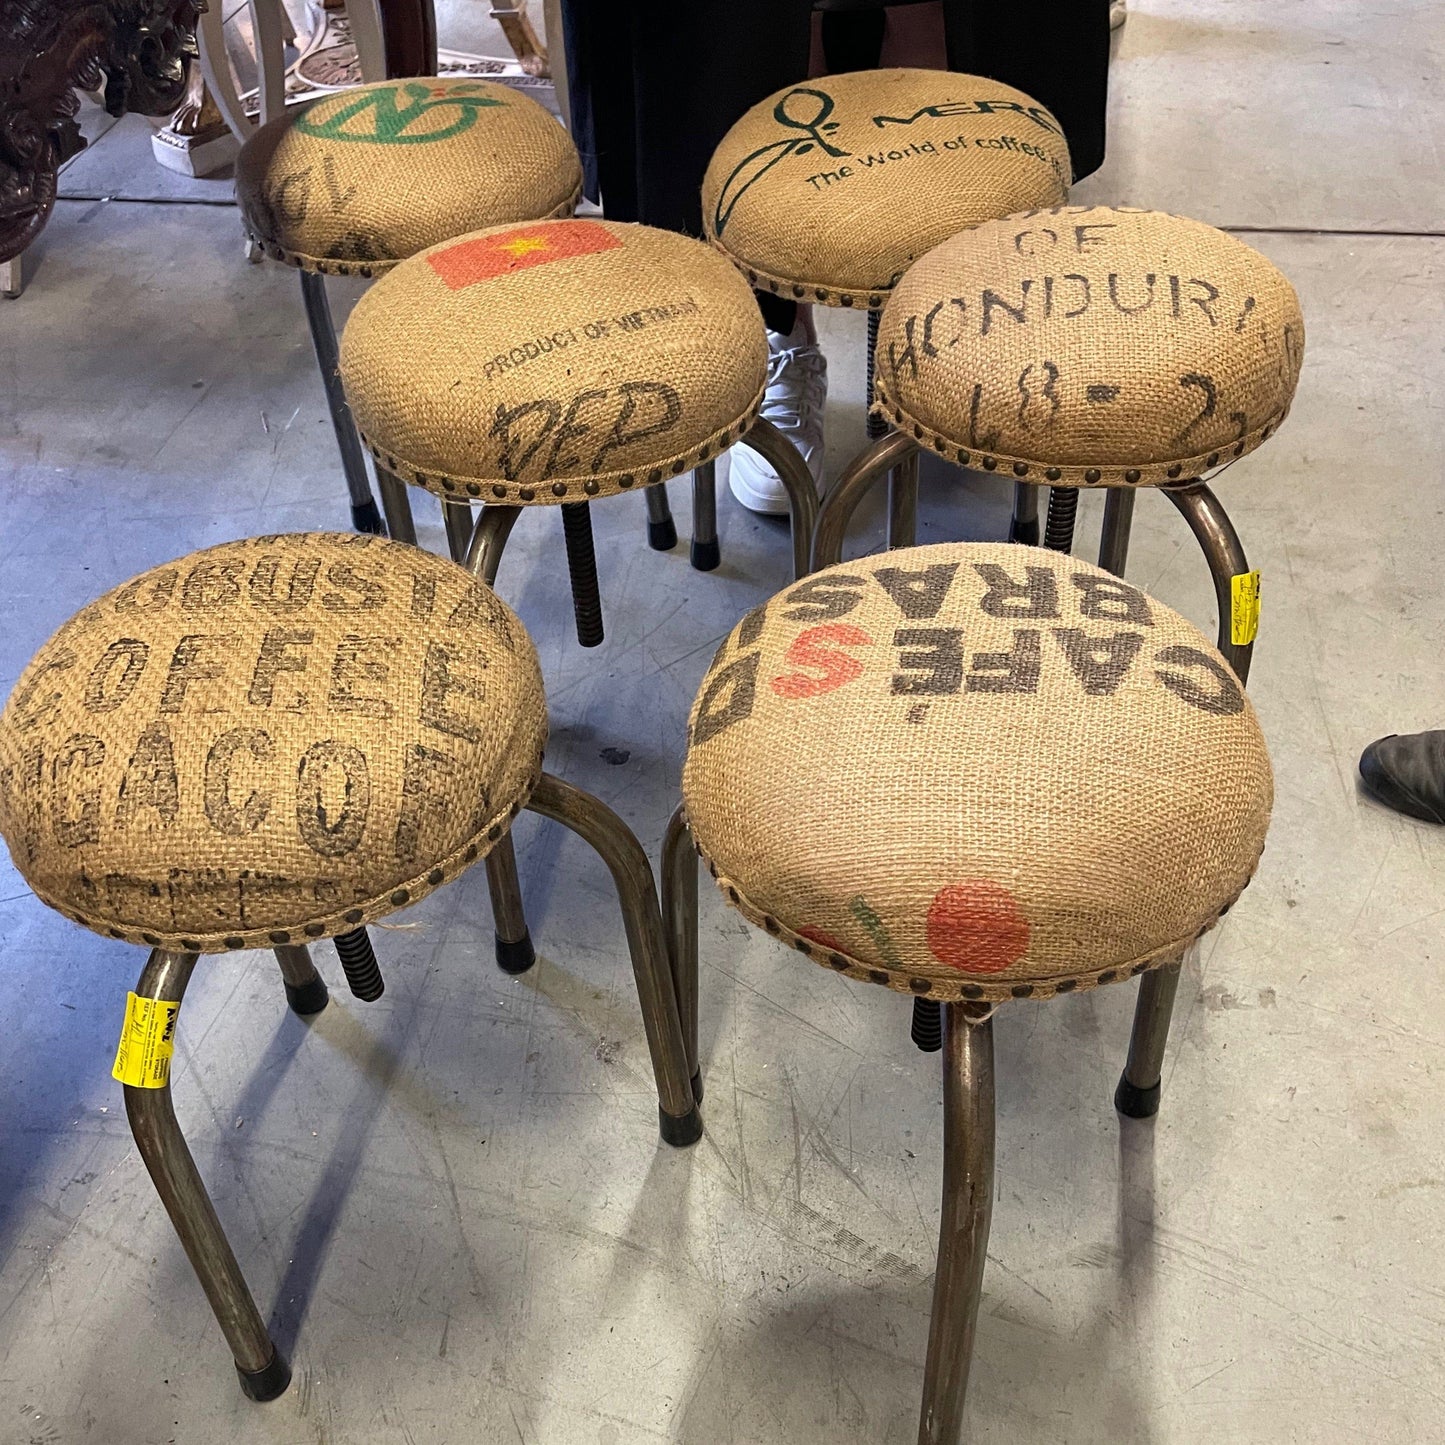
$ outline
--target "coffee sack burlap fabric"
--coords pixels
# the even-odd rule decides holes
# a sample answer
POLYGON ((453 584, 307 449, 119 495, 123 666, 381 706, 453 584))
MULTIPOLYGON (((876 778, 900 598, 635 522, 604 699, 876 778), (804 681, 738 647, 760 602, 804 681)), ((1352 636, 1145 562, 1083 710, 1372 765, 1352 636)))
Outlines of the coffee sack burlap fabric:
POLYGON ((539 103, 512 88, 473 79, 435 77, 378 83, 327 95, 261 126, 243 145, 236 166, 237 195, 246 231, 269 255, 304 269, 341 274, 377 275, 424 247, 483 226, 571 213, 581 190, 581 162, 567 131, 539 103))
POLYGON ((696 844, 730 902, 752 921, 824 966, 904 992, 951 1000, 1040 997, 1111 981, 1174 959, 1234 901, 1252 875, 1262 850, 1272 802, 1271 768, 1254 710, 1219 653, 1183 618, 1101 569, 1054 552, 1014 545, 954 543, 887 553, 823 569, 747 615, 717 652, 693 708, 682 793, 696 844))
POLYGON ((423 551, 365 534, 268 536, 221 545, 155 568, 106 594, 62 626, 23 672, 0 718, 0 825, 16 867, 42 900, 96 932, 151 946, 208 951, 296 942, 344 931, 420 898, 489 851, 536 784, 548 724, 536 652, 516 615, 461 567, 423 551))
POLYGON ((987 223, 947 241, 916 263, 895 291, 881 318, 875 364, 877 411, 951 460, 1035 482, 1078 486, 1167 485, 1237 459, 1267 439, 1284 419, 1293 397, 1303 356, 1304 328, 1296 293, 1276 267, 1253 248, 1201 222, 1162 213, 1099 206, 1038 212, 987 223))
POLYGON ((1016 211, 1054 205, 1066 198, 1071 175, 1067 145, 1054 116, 1025 93, 978 76, 914 69, 890 69, 828 76, 791 87, 754 106, 734 125, 713 155, 702 187, 705 234, 746 272, 751 283, 793 299, 876 309, 913 260, 958 231, 1016 211))
POLYGON ((715 455, 747 432, 760 404, 767 368, 766 332, 752 291, 734 268, 698 240, 638 225, 578 219, 490 229, 434 247, 397 267, 360 300, 343 330, 340 371, 360 432, 382 466, 412 483, 447 496, 517 504, 584 501, 661 481, 715 455))

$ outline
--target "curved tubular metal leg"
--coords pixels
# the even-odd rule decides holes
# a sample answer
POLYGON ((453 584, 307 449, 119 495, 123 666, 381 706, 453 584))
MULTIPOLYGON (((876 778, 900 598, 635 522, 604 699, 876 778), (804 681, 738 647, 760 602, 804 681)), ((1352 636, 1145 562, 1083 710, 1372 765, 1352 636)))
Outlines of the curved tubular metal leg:
POLYGON ((940 1238, 918 1439, 919 1445, 960 1445, 967 1383, 986 1256, 993 1194, 995 1114, 992 1020, 970 1025, 962 1005, 945 1005, 944 1072, 944 1163, 940 1238))
POLYGON ((662 859, 662 913, 668 936, 671 969, 695 1100, 702 1102, 698 1041, 698 860, 684 810, 680 804, 672 815, 664 839, 662 859))
POLYGON ((417 537, 406 484, 378 463, 377 473, 386 519, 387 534, 394 540, 417 546, 417 537))
POLYGON ((815 523, 812 554, 813 571, 842 561, 842 550, 848 524, 855 510, 867 492, 907 455, 919 449, 913 438, 894 431, 874 442, 855 458, 824 498, 815 523))
POLYGON ((316 969, 306 945, 282 945, 274 949, 283 978, 288 1004, 298 1014, 304 1016, 316 1014, 325 1008, 329 1000, 327 986, 316 969))
POLYGON ((496 960, 503 971, 514 975, 524 973, 536 960, 525 915, 512 839, 509 833, 501 839, 487 856, 485 862, 494 920, 496 960))
MULTIPOLYGON (((273 1399, 287 1389, 291 1370, 268 1335, 176 1120, 169 1082, 161 1088, 124 1087, 126 1110, 137 1147, 233 1354, 243 1390, 253 1400, 273 1399)), ((198 955, 155 950, 150 954, 135 990, 139 996, 181 1003, 198 955)))
POLYGON ((1119 577, 1125 573, 1136 494, 1132 489, 1110 488, 1106 496, 1098 562, 1099 566, 1119 577))
POLYGON ((919 454, 916 450, 901 460, 889 475, 889 513, 887 538, 889 550, 915 546, 917 528, 919 454))
POLYGON ((519 506, 488 505, 483 508, 473 532, 465 563, 469 570, 489 587, 494 587, 499 563, 509 535, 523 509, 519 506))
POLYGON ((598 799, 544 772, 526 807, 563 824, 584 839, 606 863, 617 886, 659 1098, 661 1133, 665 1142, 679 1146, 696 1142, 703 1129, 692 1091, 688 1063, 653 873, 640 843, 622 820, 598 799))
POLYGON ((648 520, 647 529, 649 546, 655 550, 669 550, 677 544, 677 534, 665 482, 660 482, 644 488, 648 520))
POLYGON ((795 578, 802 579, 811 569, 811 555, 819 505, 818 496, 811 472, 796 447, 766 418, 758 417, 743 440, 775 468, 788 495, 794 558, 795 578))
POLYGON ((1209 487, 1200 480, 1182 486, 1163 488, 1165 494, 1183 515, 1201 546, 1213 577, 1218 614, 1218 648, 1243 684, 1247 682, 1254 643, 1235 645, 1232 640, 1232 577, 1249 571, 1243 547, 1227 514, 1209 487))
POLYGON ((472 509, 469 502, 444 498, 442 504, 444 522, 451 559, 463 564, 468 554, 473 531, 472 509))
POLYGON ((1151 1117, 1158 1113, 1162 1083, 1162 1067, 1172 1011, 1181 973, 1182 960, 1146 973, 1141 976, 1128 1057, 1115 1094, 1115 1107, 1121 1113, 1134 1118, 1151 1117))
POLYGON ((382 526, 368 478, 364 453, 344 392, 339 372, 337 340, 322 275, 302 270, 299 276, 306 315, 339 450, 351 505, 353 525, 357 531, 381 533, 382 526))
POLYGON ((716 460, 708 460, 695 468, 692 475, 693 530, 690 554, 691 566, 697 570, 715 570, 721 562, 716 523, 716 460))
POLYGON ((1041 539, 1039 516, 1039 490, 1037 486, 1018 481, 1014 487, 1014 501, 1008 540, 1012 543, 1038 546, 1041 539))

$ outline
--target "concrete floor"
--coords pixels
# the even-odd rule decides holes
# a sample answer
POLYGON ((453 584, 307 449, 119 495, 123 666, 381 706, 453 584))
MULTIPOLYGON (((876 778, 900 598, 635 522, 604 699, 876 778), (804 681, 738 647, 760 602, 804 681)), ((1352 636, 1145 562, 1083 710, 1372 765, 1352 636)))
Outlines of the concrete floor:
MULTIPOLYGON (((223 1343, 131 1144, 110 1066, 123 1000, 142 959, 51 914, 0 864, 0 1442, 61 1442, 521 1442, 525 1445, 900 1445, 913 1439, 934 1262, 941 1108, 937 1063, 908 1044, 906 1001, 811 968, 702 894, 706 1139, 681 1154, 658 1145, 652 1087, 617 915, 596 861, 553 826, 524 817, 517 838, 541 964, 521 981, 496 972, 480 869, 379 930, 389 990, 371 1007, 346 995, 330 948, 316 950, 337 992, 310 1028, 287 1013, 272 959, 255 953, 205 962, 187 1003, 175 1064, 176 1105, 253 1289, 296 1365, 293 1389, 267 1407, 240 1398, 223 1343)), ((1158 1121, 1122 1124, 1109 1105, 1134 1003, 1130 985, 1000 1013, 998 1189, 969 1415, 976 1442, 1416 1442, 1441 1439, 1445 1388, 1444 835, 1371 806, 1355 792, 1354 758, 1375 735, 1445 724, 1442 295, 1445 18, 1425 0, 1280 5, 1261 0, 1134 0, 1116 64, 1110 163, 1081 193, 1180 210, 1245 230, 1297 283, 1310 326, 1305 373, 1289 425, 1217 484, 1267 582, 1253 690, 1275 758, 1279 801, 1258 880, 1184 974, 1158 1121)), ((341 483, 292 273, 243 263, 235 212, 220 206, 61 202, 23 300, 0 305, 0 690, 53 628, 89 597, 160 560, 231 536, 344 524, 341 483)), ((644 548, 639 501, 596 508, 610 639, 590 654, 569 641, 555 513, 526 517, 499 578, 539 643, 553 711, 549 766, 617 807, 654 855, 676 792, 686 709, 716 639, 787 577, 783 529, 722 505, 723 570, 708 576, 644 548)), ((1210 628, 1204 567, 1170 507, 1142 498, 1130 576, 1210 628)), ((828 315, 835 470, 862 432, 861 317, 828 315)), ((998 534, 1004 499, 971 482, 965 509, 943 478, 927 486, 924 537, 998 534)), ((138 173, 137 132, 116 126, 84 161, 107 194, 138 173)))

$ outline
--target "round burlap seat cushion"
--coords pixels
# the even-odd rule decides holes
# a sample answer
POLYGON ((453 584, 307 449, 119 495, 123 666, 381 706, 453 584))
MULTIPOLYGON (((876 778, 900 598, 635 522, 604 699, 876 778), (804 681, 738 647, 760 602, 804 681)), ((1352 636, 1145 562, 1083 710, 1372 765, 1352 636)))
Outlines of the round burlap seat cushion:
POLYGON ((112 937, 180 951, 214 951, 297 942, 342 932, 422 897, 491 849, 538 779, 548 720, 536 652, 517 616, 464 569, 412 547, 365 534, 274 536, 224 544, 151 570, 103 596, 64 625, 25 668, 0 718, 0 826, 16 867, 39 897, 77 922, 112 937))
POLYGON ((715 455, 745 433, 760 407, 767 366, 766 332, 754 296, 735 270, 698 240, 642 226, 585 219, 488 229, 432 248, 398 267, 360 299, 344 329, 340 370, 357 426, 379 463, 405 480, 443 495, 512 504, 576 502, 661 481, 715 455))
POLYGON ((423 78, 379 83, 330 94, 261 126, 243 145, 236 166, 236 189, 246 232, 270 255, 307 270, 344 274, 377 275, 424 247, 483 226, 571 213, 580 192, 582 166, 567 131, 537 101, 508 87, 467 78, 423 78))
POLYGON ((751 920, 826 967, 902 991, 949 1000, 1044 996, 1111 981, 1176 958, 1245 888, 1262 850, 1273 796, 1270 765, 1254 710, 1217 652, 1185 619, 1096 567, 1054 552, 1014 545, 957 543, 890 552, 824 569, 746 616, 718 651, 693 708, 682 792, 695 841, 730 902, 751 920))
POLYGON ((1016 211, 1054 205, 1066 197, 1071 176, 1067 146, 1055 117, 1023 92, 978 76, 913 69, 889 69, 828 76, 778 92, 749 110, 731 129, 712 156, 702 188, 705 234, 746 272, 751 283, 792 299, 877 309, 913 260, 958 231, 1016 211))
POLYGON ((1295 290, 1271 262, 1245 244, 1203 223, 1158 212, 1097 206, 1007 217, 953 237, 916 263, 891 296, 880 323, 875 364, 876 410, 950 459, 1036 482, 1083 486, 1159 485, 1193 477, 1255 449, 1282 423, 1294 394, 1303 352, 1303 323, 1295 290))

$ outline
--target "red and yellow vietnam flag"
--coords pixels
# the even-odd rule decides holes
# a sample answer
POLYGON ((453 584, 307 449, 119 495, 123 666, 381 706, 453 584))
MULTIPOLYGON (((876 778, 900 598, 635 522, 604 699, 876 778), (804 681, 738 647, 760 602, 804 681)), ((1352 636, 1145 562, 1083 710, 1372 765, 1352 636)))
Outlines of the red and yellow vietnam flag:
POLYGON ((622 241, 602 225, 586 220, 525 226, 470 239, 429 255, 428 262, 450 290, 461 289, 490 279, 562 259, 567 259, 621 247, 622 241))

